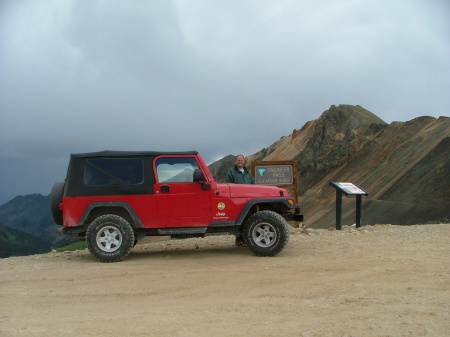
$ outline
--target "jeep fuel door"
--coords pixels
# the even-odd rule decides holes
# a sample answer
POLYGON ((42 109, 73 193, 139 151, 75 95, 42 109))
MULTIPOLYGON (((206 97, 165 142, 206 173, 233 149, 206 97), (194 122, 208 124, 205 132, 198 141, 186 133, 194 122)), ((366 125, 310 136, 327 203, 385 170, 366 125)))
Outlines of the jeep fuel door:
POLYGON ((158 210, 161 216, 172 220, 165 223, 168 227, 177 226, 198 226, 199 222, 197 218, 206 217, 210 214, 211 190, 205 190, 201 182, 194 182, 194 171, 199 169, 198 163, 195 157, 191 156, 160 156, 155 161, 156 182, 155 187, 155 192, 158 210))

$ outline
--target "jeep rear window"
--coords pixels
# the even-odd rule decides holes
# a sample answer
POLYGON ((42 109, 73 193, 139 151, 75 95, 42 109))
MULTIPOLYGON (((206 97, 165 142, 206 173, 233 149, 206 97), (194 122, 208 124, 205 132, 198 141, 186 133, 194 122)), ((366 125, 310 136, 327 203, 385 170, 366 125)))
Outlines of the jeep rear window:
POLYGON ((137 158, 93 158, 87 160, 87 164, 84 171, 84 183, 89 186, 110 185, 115 185, 122 183, 133 185, 141 184, 143 181, 143 163, 141 159, 137 158))
POLYGON ((157 159, 156 164, 158 180, 161 183, 172 183, 193 182, 193 178, 194 170, 199 169, 198 163, 195 158, 189 157, 163 157, 157 159))

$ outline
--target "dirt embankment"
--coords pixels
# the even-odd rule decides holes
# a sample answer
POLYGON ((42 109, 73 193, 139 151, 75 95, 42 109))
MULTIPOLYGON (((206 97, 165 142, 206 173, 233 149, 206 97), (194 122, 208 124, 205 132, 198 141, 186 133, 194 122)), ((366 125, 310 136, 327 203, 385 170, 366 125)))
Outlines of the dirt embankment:
POLYGON ((246 247, 234 247, 232 236, 218 236, 200 239, 146 243, 136 246, 125 261, 112 264, 99 263, 85 251, 39 255, 4 259, 0 260, 0 336, 244 336, 447 336, 450 329, 450 224, 402 227, 385 225, 369 226, 358 229, 347 227, 342 231, 310 230, 306 233, 293 229, 290 242, 284 251, 275 258, 259 258, 251 255, 246 247))

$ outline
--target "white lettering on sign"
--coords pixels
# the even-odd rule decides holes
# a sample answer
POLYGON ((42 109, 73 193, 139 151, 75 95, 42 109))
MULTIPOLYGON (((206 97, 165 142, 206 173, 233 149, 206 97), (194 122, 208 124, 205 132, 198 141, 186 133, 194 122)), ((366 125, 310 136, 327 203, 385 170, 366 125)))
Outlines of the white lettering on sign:
POLYGON ((256 166, 256 175, 255 180, 256 184, 271 185, 290 185, 294 184, 293 169, 292 165, 269 165, 265 166, 256 166))

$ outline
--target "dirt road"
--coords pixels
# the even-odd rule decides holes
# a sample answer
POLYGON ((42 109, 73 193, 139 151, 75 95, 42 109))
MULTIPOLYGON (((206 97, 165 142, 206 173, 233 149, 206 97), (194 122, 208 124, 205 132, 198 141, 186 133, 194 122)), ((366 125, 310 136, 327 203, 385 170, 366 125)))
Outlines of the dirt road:
POLYGON ((232 236, 217 236, 204 239, 177 240, 138 244, 124 262, 109 264, 98 262, 85 251, 0 259, 0 336, 278 336, 449 336, 450 327, 450 224, 403 227, 385 225, 369 226, 357 230, 348 226, 341 231, 311 230, 306 234, 292 228, 290 243, 282 253, 272 258, 255 257, 244 247, 234 247, 232 236))

